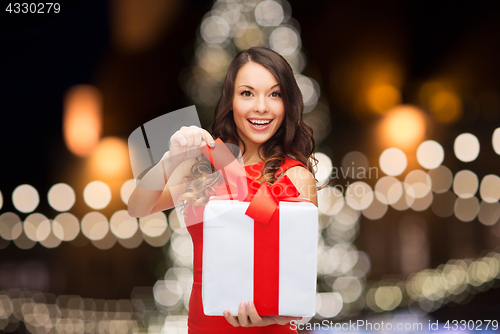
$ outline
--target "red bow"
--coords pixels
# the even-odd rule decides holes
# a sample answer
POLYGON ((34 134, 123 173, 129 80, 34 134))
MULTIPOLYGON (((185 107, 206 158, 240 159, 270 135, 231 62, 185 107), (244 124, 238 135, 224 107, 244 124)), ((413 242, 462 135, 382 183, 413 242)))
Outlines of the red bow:
POLYGON ((264 224, 268 224, 274 215, 278 213, 280 201, 291 201, 295 202, 304 201, 309 201, 306 199, 301 199, 297 198, 300 194, 289 178, 285 174, 270 187, 265 181, 262 185, 255 181, 247 177, 239 177, 237 181, 238 190, 243 190, 238 192, 238 200, 242 201, 251 202, 245 214, 252 218, 256 221, 264 224), (248 193, 244 199, 245 190, 245 189, 248 189, 248 193))
POLYGON ((213 149, 205 146, 200 150, 222 174, 228 191, 228 196, 217 196, 218 200, 229 199, 234 199, 235 194, 240 201, 251 202, 245 214, 262 224, 268 224, 279 209, 279 201, 300 202, 310 202, 306 199, 298 198, 300 194, 289 178, 285 175, 279 179, 270 187, 265 181, 262 185, 246 176, 246 173, 243 167, 235 158, 219 138, 215 140, 216 145, 213 149))

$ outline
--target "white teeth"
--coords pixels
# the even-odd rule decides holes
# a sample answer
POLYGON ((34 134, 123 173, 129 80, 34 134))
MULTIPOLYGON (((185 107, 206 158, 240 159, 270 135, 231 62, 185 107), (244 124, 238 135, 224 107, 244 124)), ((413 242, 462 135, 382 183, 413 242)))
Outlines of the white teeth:
POLYGON ((260 125, 267 124, 271 122, 271 120, 257 120, 249 119, 250 122, 254 124, 258 124, 260 125))

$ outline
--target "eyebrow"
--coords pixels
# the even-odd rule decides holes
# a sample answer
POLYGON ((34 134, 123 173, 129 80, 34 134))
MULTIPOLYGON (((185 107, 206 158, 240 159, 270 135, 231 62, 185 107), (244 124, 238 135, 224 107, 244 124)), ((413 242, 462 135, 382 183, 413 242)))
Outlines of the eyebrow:
MULTIPOLYGON (((238 88, 243 86, 247 87, 251 89, 255 89, 254 88, 248 85, 241 85, 236 88, 238 88)), ((273 85, 270 89, 272 89, 277 86, 279 86, 279 84, 277 84, 273 85)))

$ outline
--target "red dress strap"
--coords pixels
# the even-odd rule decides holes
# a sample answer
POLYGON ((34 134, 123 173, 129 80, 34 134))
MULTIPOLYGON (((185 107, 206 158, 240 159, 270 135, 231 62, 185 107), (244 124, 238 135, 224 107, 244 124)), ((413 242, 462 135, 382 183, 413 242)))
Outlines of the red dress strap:
POLYGON ((302 163, 286 155, 285 160, 281 166, 277 171, 275 174, 277 179, 278 178, 284 173, 284 172, 290 168, 297 166, 301 166, 307 169, 307 167, 302 163))

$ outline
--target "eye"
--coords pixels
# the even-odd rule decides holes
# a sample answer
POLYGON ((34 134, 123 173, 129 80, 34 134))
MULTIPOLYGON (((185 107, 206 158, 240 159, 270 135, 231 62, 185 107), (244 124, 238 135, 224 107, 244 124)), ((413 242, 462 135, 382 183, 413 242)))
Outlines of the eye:
POLYGON ((281 97, 281 93, 277 91, 273 91, 271 95, 273 95, 273 97, 281 97))
POLYGON ((245 97, 249 97, 251 96, 251 92, 247 90, 244 91, 240 94, 243 95, 245 97), (250 95, 247 95, 248 94, 250 95))

